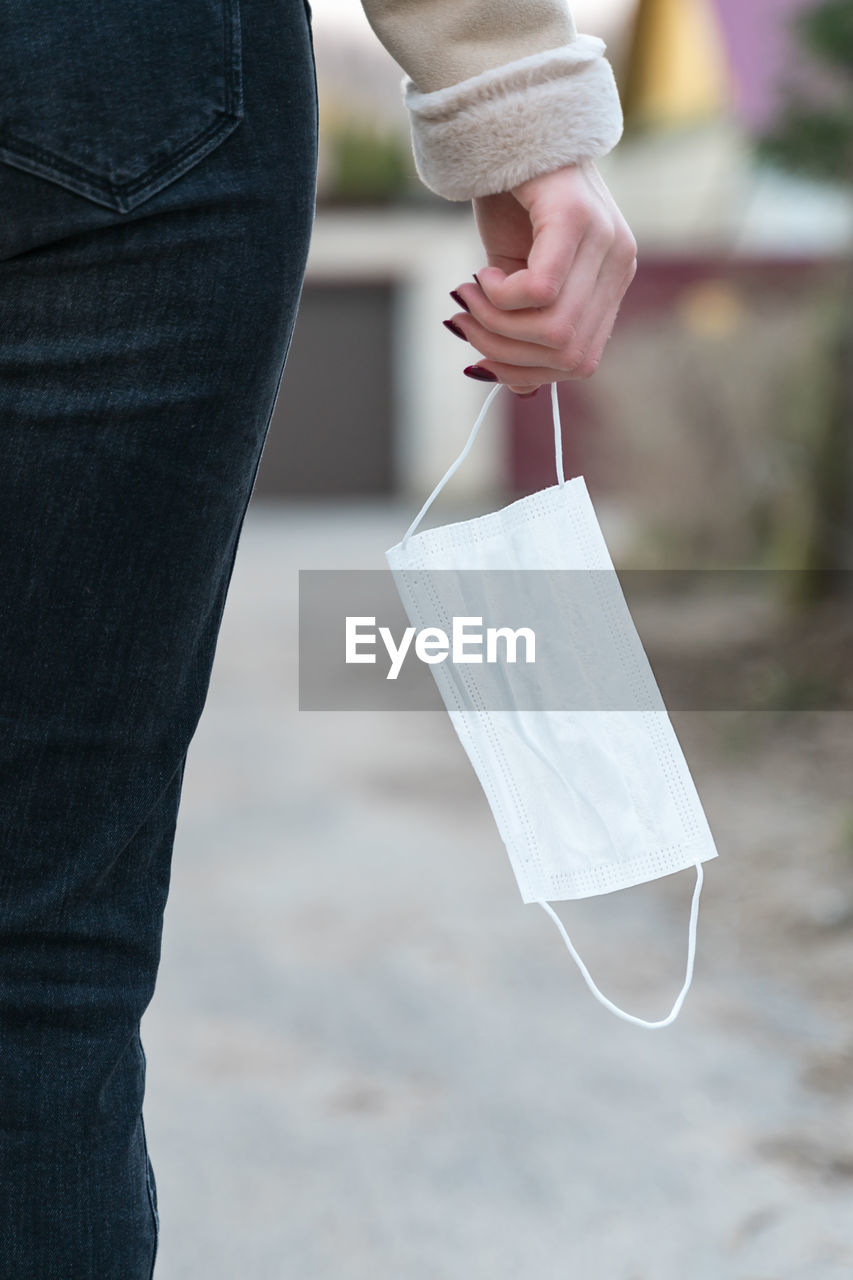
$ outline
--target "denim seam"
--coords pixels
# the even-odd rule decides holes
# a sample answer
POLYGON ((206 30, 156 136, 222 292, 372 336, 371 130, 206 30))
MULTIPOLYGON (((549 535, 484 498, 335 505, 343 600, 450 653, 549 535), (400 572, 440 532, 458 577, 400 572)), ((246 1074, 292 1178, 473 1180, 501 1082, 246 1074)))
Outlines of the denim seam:
POLYGON ((240 0, 226 0, 225 17, 225 58, 229 74, 225 80, 226 100, 225 111, 239 121, 243 115, 242 53, 240 0))
MULTIPOLYGON (((144 1120, 141 1109, 139 1118, 143 1143, 143 1150, 145 1162, 145 1174, 146 1186, 154 1234, 154 1241, 149 1280, 152 1280, 159 1246, 159 1215, 154 1201, 154 1197, 150 1174, 150 1162, 144 1120)), ((145 1069, 147 1070, 147 1060, 141 1038, 141 1031, 137 1025, 136 1036, 145 1069)))
POLYGON ((143 1140, 143 1148, 146 1162, 145 1167, 146 1186, 151 1213, 154 1235, 154 1239, 149 1280, 152 1280, 158 1252, 159 1240, 159 1215, 154 1203, 153 1193, 148 1164, 149 1156, 144 1121, 140 1112, 140 1122, 143 1140))

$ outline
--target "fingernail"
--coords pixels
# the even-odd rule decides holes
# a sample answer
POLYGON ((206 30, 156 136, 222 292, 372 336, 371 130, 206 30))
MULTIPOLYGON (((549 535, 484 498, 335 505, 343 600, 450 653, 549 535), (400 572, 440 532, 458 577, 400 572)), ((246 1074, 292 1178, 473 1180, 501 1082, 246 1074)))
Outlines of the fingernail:
POLYGON ((476 274, 477 273, 472 273, 473 278, 478 285, 482 288, 482 287, 476 274))
POLYGON ((456 303, 459 307, 470 314, 470 308, 460 294, 456 291, 452 290, 449 295, 456 303))
POLYGON ((527 393, 515 393, 520 398, 529 398, 536 395, 539 389, 538 387, 532 391, 527 393))
POLYGON ((464 331, 455 323, 451 320, 443 320, 442 323, 448 330, 456 336, 464 340, 467 340, 464 331))
POLYGON ((486 382, 498 382, 497 376, 493 372, 481 367, 472 365, 465 368, 463 372, 467 377, 486 382))

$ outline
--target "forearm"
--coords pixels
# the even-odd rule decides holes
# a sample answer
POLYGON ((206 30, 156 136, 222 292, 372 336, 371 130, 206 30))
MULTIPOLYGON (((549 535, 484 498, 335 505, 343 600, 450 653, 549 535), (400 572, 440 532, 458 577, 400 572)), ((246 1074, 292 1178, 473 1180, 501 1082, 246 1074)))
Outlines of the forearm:
POLYGON ((570 43, 578 33, 564 0, 362 0, 365 16, 378 37, 421 93, 431 93, 508 62, 570 43))

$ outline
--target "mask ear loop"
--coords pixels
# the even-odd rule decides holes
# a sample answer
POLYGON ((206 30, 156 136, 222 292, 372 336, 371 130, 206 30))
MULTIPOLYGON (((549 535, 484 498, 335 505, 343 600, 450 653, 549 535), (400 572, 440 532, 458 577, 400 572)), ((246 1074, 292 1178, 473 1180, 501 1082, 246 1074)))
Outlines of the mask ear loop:
POLYGON ((561 428, 557 388, 557 382, 552 382, 551 387, 551 396, 554 431, 555 453, 555 462, 558 485, 561 487, 565 486, 565 481, 563 457, 561 428))
MULTIPOLYGON (((696 863, 697 878, 691 905, 688 934, 688 951, 686 973, 684 984, 668 1016, 660 1021, 648 1021, 626 1012, 609 1000, 598 988, 571 940, 563 923, 548 902, 540 900, 539 904, 554 920, 572 957, 577 965, 586 984, 593 995, 601 1004, 619 1018, 634 1025, 652 1030, 665 1028, 673 1023, 679 1014, 692 982, 694 968, 699 904, 704 875, 701 863, 696 863)), ((551 383, 551 392, 554 427, 555 453, 557 479, 560 486, 565 485, 561 432, 557 391, 557 382, 551 383)))
MULTIPOLYGON (((490 392, 483 405, 463 449, 429 496, 403 536, 400 546, 404 548, 439 494, 467 457, 474 443, 482 423, 492 402, 504 385, 499 383, 490 392)), ((562 487, 565 483, 562 449, 562 440, 556 382, 551 384, 551 396, 554 427, 555 459, 558 484, 562 487)))
POLYGON ((652 1030, 665 1028, 674 1022, 680 1011, 692 982, 695 956, 699 901, 704 878, 702 863, 696 863, 697 877, 692 899, 689 923, 687 964, 684 984, 667 1017, 659 1021, 646 1021, 623 1010, 607 998, 598 988, 573 944, 563 923, 549 903, 543 900, 537 900, 539 905, 549 914, 556 924, 570 953, 575 961, 587 986, 593 995, 602 1005, 619 1018, 634 1025, 652 1030))
POLYGON ((487 396, 463 449, 433 490, 412 522, 401 540, 401 548, 405 548, 408 541, 419 525, 439 494, 467 457, 474 443, 482 423, 492 402, 500 391, 503 384, 498 383, 487 396))

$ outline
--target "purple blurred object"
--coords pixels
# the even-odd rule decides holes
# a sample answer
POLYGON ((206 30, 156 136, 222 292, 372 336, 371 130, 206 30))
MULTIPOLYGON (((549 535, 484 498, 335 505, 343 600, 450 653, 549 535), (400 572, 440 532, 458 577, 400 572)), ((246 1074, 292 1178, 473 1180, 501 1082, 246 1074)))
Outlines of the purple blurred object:
POLYGON ((711 0, 717 13, 736 89, 738 110, 745 125, 752 132, 761 132, 772 122, 779 102, 779 88, 787 69, 793 67, 799 56, 791 24, 796 15, 810 7, 815 0, 711 0))

